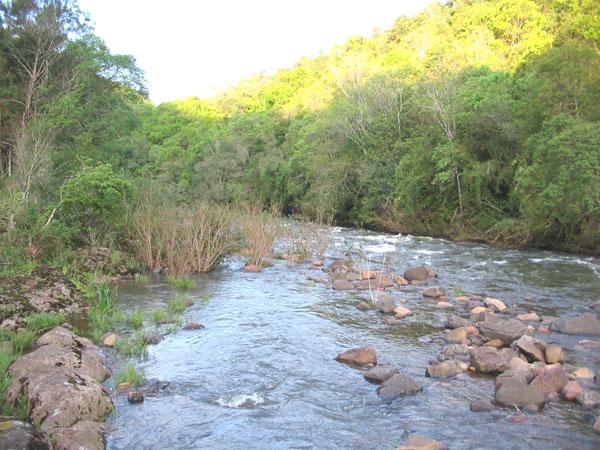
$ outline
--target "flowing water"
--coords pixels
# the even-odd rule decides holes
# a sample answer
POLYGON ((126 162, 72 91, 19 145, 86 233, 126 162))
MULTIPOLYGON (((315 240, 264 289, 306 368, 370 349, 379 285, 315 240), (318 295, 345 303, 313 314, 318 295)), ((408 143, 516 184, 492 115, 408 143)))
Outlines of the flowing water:
MULTIPOLYGON (((308 279, 326 275, 310 265, 277 260, 260 274, 242 272, 243 259, 230 257, 217 272, 197 277, 198 288, 189 294, 196 302, 184 312, 184 322, 201 322, 206 329, 172 333, 157 345, 148 347, 148 358, 139 362, 147 377, 169 382, 168 387, 137 405, 129 405, 125 395, 116 396, 117 411, 109 420, 108 449, 241 449, 254 448, 393 449, 414 432, 440 440, 453 449, 595 449, 600 448, 600 437, 591 430, 597 411, 587 411, 566 402, 549 403, 541 414, 530 415, 525 423, 511 423, 516 410, 502 409, 487 413, 470 413, 469 402, 479 398, 493 398, 493 378, 463 374, 448 380, 425 378, 424 371, 443 346, 443 323, 446 313, 421 296, 422 287, 397 287, 390 291, 416 313, 398 325, 388 325, 380 314, 356 310, 357 296, 308 279), (376 395, 376 386, 366 381, 359 370, 336 362, 333 357, 346 349, 368 345, 377 348, 379 363, 393 364, 425 386, 422 393, 386 404, 376 395)), ((500 298, 517 310, 534 311, 541 315, 565 317, 590 310, 590 305, 600 300, 600 260, 546 252, 503 250, 482 245, 406 236, 394 236, 334 227, 327 257, 351 257, 362 265, 402 273, 406 267, 429 263, 440 273, 435 285, 444 285, 451 295, 454 286, 470 294, 478 293, 500 298)), ((119 287, 121 306, 126 310, 140 307, 148 310, 164 304, 176 291, 158 278, 146 284, 124 283, 119 287)), ((577 343, 584 337, 553 334, 540 339, 559 343, 566 349, 568 363, 600 370, 600 351, 581 348, 577 343)), ((124 362, 115 356, 115 367, 124 362)), ((465 312, 459 304, 455 312, 465 312)))

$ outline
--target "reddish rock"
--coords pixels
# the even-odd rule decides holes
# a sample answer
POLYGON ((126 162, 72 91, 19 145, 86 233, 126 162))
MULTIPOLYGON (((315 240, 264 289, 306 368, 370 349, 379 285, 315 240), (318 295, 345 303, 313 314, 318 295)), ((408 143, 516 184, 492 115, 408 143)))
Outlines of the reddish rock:
POLYGON ((314 260, 312 263, 313 266, 318 267, 322 267, 324 265, 324 261, 319 259, 320 260, 314 260))
POLYGON ((512 423, 523 423, 528 421, 528 417, 524 415, 517 415, 519 416, 514 416, 510 419, 512 423))
POLYGON ((137 391, 133 391, 133 390, 128 392, 128 399, 129 403, 142 403, 144 400, 144 396, 143 392, 137 391))
POLYGON ((418 266, 420 267, 415 267, 407 269, 404 273, 403 278, 411 282, 416 281, 423 281, 437 276, 437 274, 431 267, 427 266, 418 266))
POLYGON ((243 267, 244 272, 253 273, 257 273, 262 271, 262 269, 259 265, 253 264, 248 264, 243 267))
POLYGON ((418 435, 412 435, 404 444, 395 450, 448 450, 448 447, 440 442, 434 440, 430 438, 418 435))
POLYGON ((204 329, 205 328, 202 324, 194 322, 189 322, 191 323, 187 323, 183 328, 183 330, 189 331, 196 330, 204 329))
POLYGON ((573 380, 566 383, 561 390, 561 392, 565 400, 570 401, 575 401, 577 396, 581 393, 583 389, 577 381, 573 381, 573 380))
POLYGON ((549 344, 545 349, 545 356, 546 362, 550 364, 561 363, 564 361, 564 353, 563 349, 559 346, 555 344, 549 344))
POLYGON ((595 373, 590 369, 586 367, 581 367, 572 372, 571 371, 570 377, 573 379, 594 379, 595 377, 595 373))
POLYGON ((397 306, 393 311, 395 315, 396 318, 401 319, 409 316, 413 314, 411 310, 402 306, 397 306))
POLYGON ((463 302, 468 302, 469 300, 469 298, 468 297, 463 295, 464 296, 459 296, 455 298, 456 301, 463 302))
POLYGON ((493 339, 488 341, 483 345, 486 346, 492 347, 498 349, 503 347, 504 345, 503 341, 499 339, 493 339))
POLYGON ((367 269, 361 271, 361 276, 362 280, 368 280, 377 278, 378 273, 367 269))
POLYGON ((377 363, 376 350, 372 347, 361 347, 363 348, 352 349, 338 355, 335 359, 339 362, 357 365, 362 366, 370 364, 375 366, 377 363))
POLYGON ((541 320, 539 316, 539 315, 534 312, 528 312, 530 313, 520 314, 516 316, 516 319, 523 321, 539 321, 541 320))
POLYGON ((397 285, 404 286, 408 285, 408 280, 407 280, 403 277, 398 275, 394 277, 394 281, 397 285))
POLYGON ((600 434, 600 416, 598 416, 593 426, 593 429, 595 432, 600 434))
POLYGON ((333 288, 336 290, 350 290, 354 289, 354 284, 351 282, 347 280, 338 279, 333 281, 333 288))
POLYGON ((538 333, 544 335, 550 335, 551 333, 551 329, 546 326, 540 326, 537 330, 538 333))
POLYGON ((134 388, 134 386, 132 383, 128 382, 123 382, 125 383, 121 383, 117 384, 116 388, 117 392, 128 392, 134 388))
POLYGON ((100 340, 101 344, 107 347, 115 347, 117 340, 117 335, 114 333, 109 333, 104 335, 100 338, 100 340))

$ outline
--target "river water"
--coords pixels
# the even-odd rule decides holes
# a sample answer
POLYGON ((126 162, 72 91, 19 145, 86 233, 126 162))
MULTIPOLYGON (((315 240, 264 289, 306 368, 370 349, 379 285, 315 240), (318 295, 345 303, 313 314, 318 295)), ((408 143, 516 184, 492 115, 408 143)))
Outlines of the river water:
MULTIPOLYGON (((493 398, 493 378, 463 374, 448 380, 425 378, 425 369, 443 348, 443 324, 446 313, 421 296, 422 287, 398 287, 389 291, 415 313, 398 325, 390 325, 374 311, 362 312, 354 307, 361 296, 331 289, 330 284, 313 283, 308 277, 322 277, 326 274, 306 264, 275 260, 273 266, 258 274, 242 272, 243 259, 231 257, 214 273, 197 277, 198 287, 188 294, 196 302, 184 312, 184 322, 201 322, 206 329, 172 333, 157 345, 148 347, 148 358, 137 362, 148 377, 168 382, 168 387, 140 404, 129 405, 125 395, 116 396, 117 411, 109 420, 108 449, 245 449, 249 448, 394 449, 414 432, 440 440, 453 449, 600 449, 600 436, 591 430, 597 411, 587 411, 566 402, 549 403, 541 414, 530 415, 525 423, 512 423, 516 410, 502 409, 487 413, 470 413, 469 403, 479 398, 493 398), (425 386, 422 393, 386 404, 377 397, 375 385, 366 381, 359 370, 336 362, 333 357, 346 349, 369 345, 377 349, 379 363, 393 364, 425 386)), ((589 306, 600 300, 600 260, 540 251, 503 250, 478 244, 448 242, 444 240, 390 235, 333 227, 327 257, 352 257, 358 266, 402 272, 408 267, 428 263, 440 273, 435 285, 445 286, 452 300, 454 286, 469 294, 483 294, 504 300, 513 309, 564 317, 589 311, 589 306)), ((158 277, 146 284, 122 283, 119 287, 120 305, 124 310, 156 308, 175 295, 176 291, 158 277)), ((577 342, 584 337, 553 334, 540 337, 547 342, 557 342, 565 348, 567 363, 600 371, 600 351, 582 348, 577 342)), ((111 363, 117 367, 125 362, 117 357, 111 363)), ((457 305, 455 313, 465 314, 464 306, 457 305)))

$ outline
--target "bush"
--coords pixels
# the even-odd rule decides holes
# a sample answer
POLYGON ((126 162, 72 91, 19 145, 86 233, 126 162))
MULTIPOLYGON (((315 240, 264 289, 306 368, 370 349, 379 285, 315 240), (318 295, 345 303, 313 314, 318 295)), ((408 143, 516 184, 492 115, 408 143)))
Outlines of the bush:
POLYGON ((105 164, 92 167, 85 167, 62 185, 60 189, 60 202, 58 206, 58 213, 60 222, 77 229, 79 233, 79 239, 91 242, 111 240, 122 228, 126 209, 125 201, 132 191, 132 184, 114 173, 110 165, 105 164))

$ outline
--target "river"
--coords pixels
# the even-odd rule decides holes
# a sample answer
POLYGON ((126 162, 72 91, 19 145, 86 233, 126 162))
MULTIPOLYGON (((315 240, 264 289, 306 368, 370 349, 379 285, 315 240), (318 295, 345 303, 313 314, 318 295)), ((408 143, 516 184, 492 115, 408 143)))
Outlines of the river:
MULTIPOLYGON (((278 448, 361 449, 393 449, 413 433, 432 437, 455 449, 600 449, 600 436, 591 429, 596 414, 564 401, 547 404, 541 414, 530 415, 525 423, 512 423, 516 410, 500 409, 486 413, 470 413, 469 404, 476 399, 494 397, 493 378, 464 373, 448 380, 425 378, 425 369, 443 348, 443 322, 449 311, 437 309, 435 302, 424 300, 419 286, 391 288, 390 294, 405 300, 415 314, 398 325, 390 325, 375 311, 360 312, 355 306, 361 296, 333 290, 328 283, 314 283, 308 278, 326 275, 309 263, 298 264, 276 259, 273 266, 258 274, 242 272, 243 258, 230 257, 214 273, 197 276, 197 288, 188 294, 196 302, 184 312, 184 322, 201 322, 206 329, 176 332, 148 349, 148 358, 137 362, 149 377, 168 382, 168 387, 140 404, 129 405, 125 395, 116 396, 117 410, 109 419, 108 449, 278 448), (359 370, 334 361, 335 356, 346 349, 368 345, 376 347, 379 363, 391 363, 424 385, 422 393, 386 404, 376 395, 376 386, 366 381, 359 370)), ((400 274, 408 267, 427 263, 437 270, 440 278, 430 285, 444 285, 452 300, 454 286, 469 294, 483 294, 504 300, 513 310, 534 311, 541 315, 566 317, 590 311, 589 306, 600 300, 600 260, 541 251, 505 250, 484 245, 378 233, 333 227, 326 258, 351 257, 362 267, 390 270, 400 274)), ((159 277, 143 285, 124 282, 118 287, 121 309, 151 309, 163 304, 177 292, 159 277)), ((576 344, 582 337, 553 334, 539 338, 564 346, 567 363, 600 371, 600 354, 576 344)), ((114 355, 110 363, 116 368, 125 361, 114 355)), ((464 306, 457 304, 455 313, 464 314, 464 306)))

